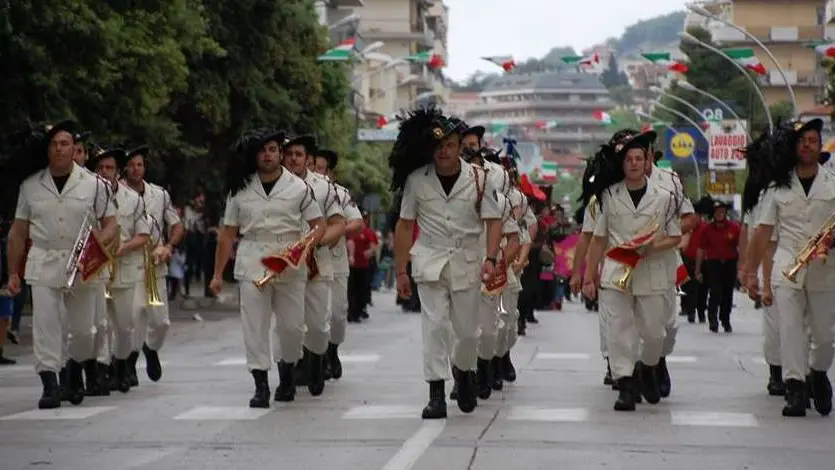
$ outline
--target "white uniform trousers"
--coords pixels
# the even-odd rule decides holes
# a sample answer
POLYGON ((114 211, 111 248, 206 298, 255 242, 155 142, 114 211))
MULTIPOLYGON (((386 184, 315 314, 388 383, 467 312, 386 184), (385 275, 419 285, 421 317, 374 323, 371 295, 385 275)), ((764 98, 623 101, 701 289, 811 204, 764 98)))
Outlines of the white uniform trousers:
POLYGON ((147 299, 144 275, 138 286, 139 292, 137 293, 139 304, 134 320, 133 351, 140 351, 144 342, 151 350, 158 351, 163 345, 170 327, 169 311, 167 302, 168 298, 166 282, 164 277, 157 277, 156 282, 158 295, 164 305, 156 307, 147 307, 147 299))
POLYGON ((651 366, 657 365, 662 352, 668 314, 665 310, 664 295, 635 296, 612 289, 600 289, 600 311, 606 310, 607 320, 607 344, 612 377, 615 380, 632 375, 636 359, 635 355, 641 340, 643 342, 639 359, 645 364, 651 366))
POLYGON ((65 293, 62 289, 32 284, 33 312, 32 324, 33 334, 33 349, 36 360, 35 369, 38 373, 44 371, 59 372, 68 357, 79 362, 95 358, 94 351, 94 322, 96 302, 96 290, 88 286, 80 285, 74 288, 72 293, 65 293), (64 341, 69 335, 69 341, 64 341))
MULTIPOLYGON (((674 289, 663 295, 664 306, 664 311, 668 313, 665 328, 665 335, 661 355, 662 357, 666 357, 673 352, 676 342, 677 334, 679 327, 676 313, 677 311, 677 300, 678 298, 677 291, 674 287, 674 289)), ((640 350, 643 346, 643 339, 639 344, 639 355, 640 350)))
POLYGON ((603 306, 603 302, 601 297, 598 293, 598 324, 600 348, 601 355, 605 358, 609 357, 607 342, 608 340, 608 323, 606 310, 603 306))
POLYGON ((774 302, 769 306, 763 306, 763 356, 767 365, 778 366, 782 365, 781 356, 781 352, 779 310, 774 302))
POLYGON ((260 291, 248 280, 239 280, 241 321, 248 370, 270 370, 272 365, 270 342, 270 327, 272 318, 276 317, 272 331, 277 340, 273 346, 275 361, 281 360, 288 363, 295 363, 300 359, 305 330, 305 281, 301 279, 287 282, 269 283, 260 291))
POLYGON ((833 327, 835 327, 835 313, 832 308, 835 303, 835 291, 813 292, 777 286, 774 294, 779 317, 780 347, 784 379, 793 379, 804 381, 808 367, 817 371, 828 371, 833 361, 833 327), (810 337, 807 333, 807 325, 811 332, 811 355, 809 348, 810 337))
POLYGON ((335 274, 331 289, 330 335, 330 342, 337 345, 341 344, 345 341, 347 322, 348 297, 347 293, 348 279, 348 274, 335 274))
POLYGON ((105 292, 105 286, 103 284, 94 286, 98 291, 96 294, 96 303, 94 321, 95 330, 94 341, 94 353, 97 361, 106 364, 110 364, 110 344, 109 340, 110 332, 110 327, 108 319, 108 313, 107 302, 105 292))
POLYGON ((498 332, 498 336, 496 346, 496 352, 495 356, 501 357, 510 352, 517 342, 518 334, 518 323, 519 313, 517 307, 517 303, 519 295, 519 291, 514 291, 511 289, 505 289, 501 295, 501 306, 504 310, 503 314, 500 308, 500 314, 501 326, 498 332))
POLYGON ((450 356, 454 366, 463 371, 476 370, 479 327, 479 310, 482 296, 480 283, 463 290, 453 291, 448 263, 442 270, 438 281, 418 283, 417 287, 421 305, 422 338, 423 346, 424 377, 426 381, 450 380, 450 356), (454 333, 450 335, 450 324, 454 333))
POLYGON ((134 320, 139 306, 138 302, 139 298, 137 294, 138 290, 138 283, 128 287, 114 287, 110 288, 111 298, 108 304, 109 329, 111 333, 111 347, 112 355, 117 359, 126 359, 133 349, 134 320))
POLYGON ((304 338, 304 346, 312 353, 321 355, 326 352, 331 334, 330 329, 331 301, 331 290, 332 280, 315 280, 307 282, 304 297, 304 322, 306 326, 306 332, 304 338))
POLYGON ((498 310, 499 296, 488 296, 482 294, 482 298, 478 310, 480 331, 478 345, 478 357, 485 360, 490 360, 496 355, 498 335, 501 324, 501 319, 498 310))

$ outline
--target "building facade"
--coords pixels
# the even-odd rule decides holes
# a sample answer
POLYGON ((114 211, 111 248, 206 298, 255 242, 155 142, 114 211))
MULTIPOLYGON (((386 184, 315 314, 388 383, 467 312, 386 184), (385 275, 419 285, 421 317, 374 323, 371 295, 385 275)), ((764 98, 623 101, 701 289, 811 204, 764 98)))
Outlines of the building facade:
POLYGON ((785 81, 764 51, 739 31, 725 25, 712 25, 713 40, 725 47, 750 47, 754 50, 758 58, 768 70, 768 74, 760 79, 764 95, 770 104, 791 100, 786 85, 791 85, 795 92, 799 112, 814 108, 825 99, 826 72, 820 65, 821 56, 808 44, 828 40, 835 40, 835 25, 826 25, 826 0, 726 0, 712 5, 712 9, 719 11, 734 23, 753 35, 769 49, 785 71, 785 81))
POLYGON ((595 75, 573 72, 547 72, 531 74, 508 74, 491 81, 479 95, 477 100, 465 117, 469 124, 505 128, 505 133, 539 144, 543 151, 549 150, 555 154, 574 154, 590 147, 598 145, 610 137, 611 131, 603 126, 594 116, 595 111, 607 111, 615 106, 607 90, 595 75))

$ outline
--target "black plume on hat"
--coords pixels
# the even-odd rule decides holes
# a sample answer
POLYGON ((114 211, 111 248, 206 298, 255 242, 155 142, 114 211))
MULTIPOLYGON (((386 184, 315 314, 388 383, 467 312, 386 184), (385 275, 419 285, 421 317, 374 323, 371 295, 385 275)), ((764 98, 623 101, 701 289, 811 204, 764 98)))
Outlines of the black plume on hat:
POLYGON ((228 157, 226 171, 226 183, 225 188, 229 195, 233 196, 244 189, 257 169, 256 158, 258 152, 263 147, 262 140, 275 130, 265 128, 247 130, 231 145, 228 157))
POLYGON ((772 151, 772 142, 770 134, 766 130, 752 142, 743 149, 736 150, 744 154, 748 168, 748 172, 742 194, 742 214, 746 213, 753 209, 757 204, 761 193, 767 186, 771 180, 772 166, 773 162, 772 151))

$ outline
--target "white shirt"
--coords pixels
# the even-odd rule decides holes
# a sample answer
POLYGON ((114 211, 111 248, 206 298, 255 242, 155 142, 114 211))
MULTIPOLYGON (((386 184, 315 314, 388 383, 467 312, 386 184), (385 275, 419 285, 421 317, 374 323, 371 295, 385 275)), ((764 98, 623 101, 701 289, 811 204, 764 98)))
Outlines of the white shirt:
MULTIPOLYGON (((346 222, 362 220, 362 216, 361 212, 352 198, 348 189, 336 183, 333 183, 336 188, 338 197, 341 204, 346 222)), ((331 250, 334 274, 347 275, 350 271, 347 249, 346 237, 342 236, 337 243, 331 250)))
MULTIPOLYGON (((123 244, 131 240, 137 235, 150 234, 150 226, 148 218, 145 214, 145 209, 142 198, 137 192, 125 184, 118 183, 114 196, 116 204, 120 240, 123 244)), ((144 255, 141 248, 130 252, 117 259, 116 273, 112 284, 113 288, 128 287, 141 281, 144 271, 144 255)))
MULTIPOLYGON (((317 173, 307 170, 304 180, 312 189, 316 201, 323 216, 327 219, 336 216, 344 216, 341 202, 338 196, 336 187, 325 177, 317 173)), ((326 246, 322 246, 315 249, 314 254, 319 272, 318 279, 323 280, 332 280, 334 272, 333 263, 333 256, 330 248, 326 246)), ((302 229, 306 234, 309 229, 309 225, 305 223, 302 229)))

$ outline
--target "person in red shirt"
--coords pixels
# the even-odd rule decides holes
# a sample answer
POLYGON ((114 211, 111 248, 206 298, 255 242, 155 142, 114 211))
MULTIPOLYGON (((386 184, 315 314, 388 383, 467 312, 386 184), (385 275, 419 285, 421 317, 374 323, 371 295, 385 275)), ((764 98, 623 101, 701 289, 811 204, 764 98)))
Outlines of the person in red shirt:
POLYGON ((733 302, 733 294, 736 284, 737 263, 740 232, 740 225, 727 219, 728 204, 717 200, 714 204, 713 221, 702 228, 696 263, 696 278, 700 280, 707 285, 710 295, 708 303, 708 321, 710 331, 717 333, 720 321, 726 333, 732 332, 730 318, 733 302))
POLYGON ((711 207, 705 208, 704 200, 696 203, 695 209, 699 216, 699 221, 690 233, 683 236, 682 243, 683 248, 681 252, 682 258, 690 278, 682 287, 684 294, 680 299, 682 315, 687 316, 689 323, 695 323, 697 315, 700 323, 705 323, 706 319, 705 315, 707 308, 707 286, 696 278, 696 261, 702 237, 702 232, 707 223, 704 219, 708 213, 712 211, 712 201, 708 201, 711 207))
POLYGON ((375 232, 368 226, 368 215, 364 212, 365 226, 360 232, 348 236, 348 246, 350 270, 348 284, 348 296, 349 304, 347 318, 348 322, 359 322, 364 318, 368 318, 366 307, 370 300, 370 293, 371 261, 375 254, 378 241, 375 232))

